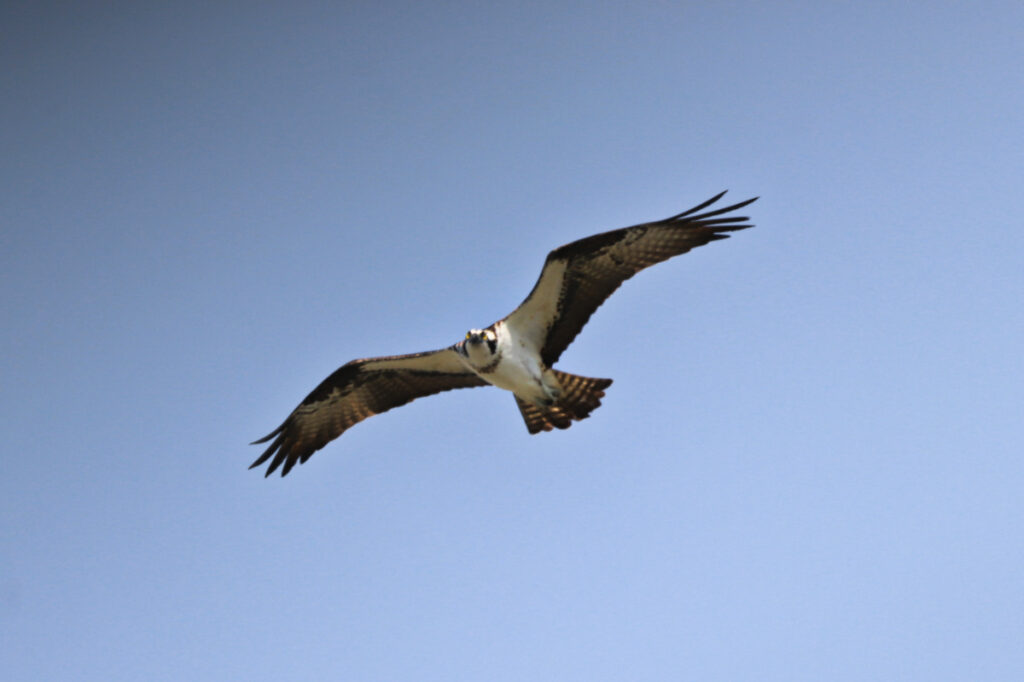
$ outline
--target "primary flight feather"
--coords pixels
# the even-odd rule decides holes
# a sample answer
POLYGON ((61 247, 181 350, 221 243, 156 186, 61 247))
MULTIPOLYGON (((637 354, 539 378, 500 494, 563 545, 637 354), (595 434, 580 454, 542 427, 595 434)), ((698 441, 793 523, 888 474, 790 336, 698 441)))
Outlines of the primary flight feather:
POLYGON ((437 351, 353 360, 335 371, 310 393, 277 429, 253 444, 272 442, 250 468, 269 462, 265 477, 280 467, 282 476, 359 421, 422 397, 453 389, 492 385, 512 392, 530 434, 564 428, 589 416, 612 381, 569 374, 551 368, 600 305, 625 281, 641 270, 715 240, 727 238, 727 233, 751 227, 746 216, 725 215, 751 204, 757 198, 701 213, 724 195, 725 191, 691 209, 666 219, 605 232, 564 245, 551 252, 531 293, 514 312, 484 329, 471 329, 462 341, 437 351))

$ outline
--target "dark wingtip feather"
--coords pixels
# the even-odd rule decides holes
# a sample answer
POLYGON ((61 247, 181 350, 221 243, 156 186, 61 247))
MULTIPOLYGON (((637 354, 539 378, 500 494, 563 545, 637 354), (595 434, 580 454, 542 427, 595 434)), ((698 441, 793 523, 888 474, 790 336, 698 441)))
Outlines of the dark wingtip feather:
POLYGON ((282 432, 287 425, 288 421, 287 420, 278 427, 270 433, 262 438, 252 442, 250 445, 262 444, 268 441, 275 436, 282 432))
POLYGON ((713 204, 726 194, 728 190, 725 190, 700 204, 670 218, 669 220, 674 220, 689 216, 713 204))
POLYGON ((262 464, 269 458, 272 453, 276 448, 276 443, 266 449, 248 468, 251 469, 256 467, 262 464))
POLYGON ((277 437, 248 468, 250 470, 259 466, 266 462, 273 455, 277 455, 265 475, 266 478, 280 464, 279 460, 281 453, 281 435, 288 424, 287 420, 276 429, 266 436, 250 444, 253 445, 265 443, 271 439, 277 437))
POLYGON ((760 197, 756 196, 746 200, 733 205, 728 208, 722 210, 736 210, 747 206, 758 200, 760 197))
MULTIPOLYGON (((275 451, 279 449, 281 437, 279 437, 264 450, 264 452, 248 467, 251 469, 263 464, 275 451)), ((272 438, 279 435, 284 429, 287 423, 287 421, 280 426, 264 438, 253 442, 252 445, 265 443, 272 438)))
MULTIPOLYGON (((756 197, 736 204, 721 208, 698 215, 689 216, 688 220, 696 222, 698 221, 702 222, 710 218, 734 211, 744 207, 756 200, 756 197)), ((739 221, 748 219, 744 216, 730 216, 731 220, 739 221)))
MULTIPOLYGON (((694 215, 715 203, 725 195, 728 191, 723 191, 706 201, 688 210, 667 219, 661 222, 666 222, 679 221, 685 219, 692 221, 699 221, 719 215, 740 209, 756 201, 760 197, 756 197, 725 207, 716 209, 707 213, 699 215, 694 215)), ((734 220, 746 220, 745 216, 741 218, 731 218, 734 220)))
POLYGON ((280 465, 284 459, 283 455, 279 451, 277 455, 273 460, 265 473, 265 478, 270 476, 280 465))

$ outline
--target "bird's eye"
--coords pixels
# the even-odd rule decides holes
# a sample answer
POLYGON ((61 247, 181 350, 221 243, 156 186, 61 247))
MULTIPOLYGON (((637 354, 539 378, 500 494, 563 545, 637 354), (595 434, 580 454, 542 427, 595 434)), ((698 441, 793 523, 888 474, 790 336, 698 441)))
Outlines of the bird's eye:
POLYGON ((471 332, 467 332, 466 335, 465 339, 468 340, 471 338, 471 332))

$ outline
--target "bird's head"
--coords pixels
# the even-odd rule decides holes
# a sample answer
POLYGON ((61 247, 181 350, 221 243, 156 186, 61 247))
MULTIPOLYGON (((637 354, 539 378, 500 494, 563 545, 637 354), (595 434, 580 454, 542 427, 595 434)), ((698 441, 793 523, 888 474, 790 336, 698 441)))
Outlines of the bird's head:
POLYGON ((491 362, 497 352, 497 336, 493 329, 471 329, 466 334, 465 338, 460 344, 463 353, 474 365, 485 365, 491 362))

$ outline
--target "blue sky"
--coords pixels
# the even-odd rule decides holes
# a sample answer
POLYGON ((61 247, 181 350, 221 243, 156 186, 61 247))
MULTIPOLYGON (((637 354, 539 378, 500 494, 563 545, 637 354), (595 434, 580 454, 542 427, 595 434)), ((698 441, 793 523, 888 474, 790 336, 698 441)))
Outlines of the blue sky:
POLYGON ((1023 449, 1024 141, 1020 3, 450 3, 5 4, 0 11, 0 287, 0 395, 5 443, 0 491, 0 657, 6 680, 381 680, 858 680, 1019 679, 1024 673, 1023 449), (549 249, 588 234, 677 213, 726 188, 734 200, 762 196, 747 210, 757 227, 640 274, 609 300, 561 359, 561 369, 616 379, 595 416, 565 432, 528 436, 510 394, 482 388, 428 398, 358 425, 282 480, 245 469, 260 451, 246 444, 273 429, 318 381, 351 358, 440 348, 507 314, 529 290, 549 249))

